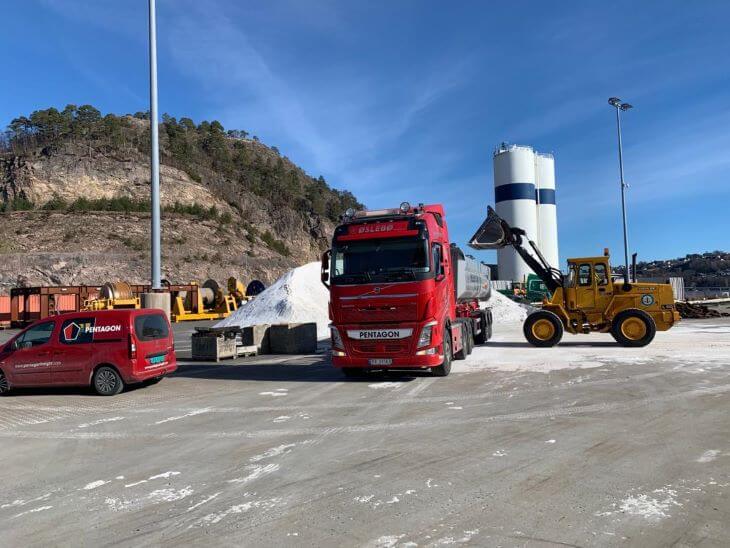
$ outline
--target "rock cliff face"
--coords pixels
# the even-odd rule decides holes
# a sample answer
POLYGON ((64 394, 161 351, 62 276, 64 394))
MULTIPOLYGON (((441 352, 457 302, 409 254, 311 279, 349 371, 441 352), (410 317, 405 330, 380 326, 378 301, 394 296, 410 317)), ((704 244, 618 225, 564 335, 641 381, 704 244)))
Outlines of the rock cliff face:
MULTIPOLYGON (((56 138, 49 142, 11 141, 0 154, 0 232, 0 293, 17 284, 37 285, 98 284, 119 279, 141 284, 149 281, 149 166, 144 140, 148 122, 130 117, 120 117, 126 137, 121 143, 107 144, 100 138, 56 138)), ((350 194, 331 190, 322 179, 313 179, 275 150, 253 140, 224 136, 220 150, 231 154, 223 165, 207 160, 200 148, 193 151, 190 159, 170 151, 171 141, 162 125, 161 199, 162 207, 163 277, 175 283, 200 282, 209 277, 223 283, 228 276, 237 276, 245 282, 258 277, 268 284, 289 268, 317 259, 329 243, 334 225, 335 211, 355 201, 350 194), (292 196, 283 203, 267 185, 279 185, 292 196)), ((199 135, 189 138, 195 144, 199 135)))

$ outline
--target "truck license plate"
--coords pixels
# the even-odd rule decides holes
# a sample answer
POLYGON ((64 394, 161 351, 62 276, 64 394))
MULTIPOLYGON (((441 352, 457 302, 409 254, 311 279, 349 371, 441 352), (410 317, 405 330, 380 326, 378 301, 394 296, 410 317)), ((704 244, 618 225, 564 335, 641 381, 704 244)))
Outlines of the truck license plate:
POLYGON ((374 366, 384 366, 391 365, 392 363, 392 359, 380 358, 376 359, 369 359, 368 361, 369 365, 374 366))

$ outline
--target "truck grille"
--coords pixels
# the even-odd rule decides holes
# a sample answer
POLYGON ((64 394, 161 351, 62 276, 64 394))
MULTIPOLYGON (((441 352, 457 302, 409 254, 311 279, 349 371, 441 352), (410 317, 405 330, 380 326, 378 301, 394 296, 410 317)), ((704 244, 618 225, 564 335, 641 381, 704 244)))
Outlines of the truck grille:
POLYGON ((366 306, 356 305, 343 305, 339 312, 344 322, 372 322, 374 317, 383 322, 410 321, 414 321, 418 319, 418 307, 416 302, 408 302, 406 303, 401 303, 385 305, 371 304, 366 306))
POLYGON ((394 355, 402 355, 408 353, 410 346, 410 338, 394 341, 349 341, 354 355, 379 355, 383 354, 394 355))

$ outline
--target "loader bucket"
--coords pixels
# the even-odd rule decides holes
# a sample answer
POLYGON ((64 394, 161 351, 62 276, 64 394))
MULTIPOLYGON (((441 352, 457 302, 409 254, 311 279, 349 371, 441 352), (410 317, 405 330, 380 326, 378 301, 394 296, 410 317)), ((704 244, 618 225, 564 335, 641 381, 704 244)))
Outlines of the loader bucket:
POLYGON ((510 226, 500 217, 497 214, 491 206, 488 206, 488 213, 487 217, 469 241, 468 245, 474 249, 481 250, 500 249, 510 244, 511 238, 510 226))

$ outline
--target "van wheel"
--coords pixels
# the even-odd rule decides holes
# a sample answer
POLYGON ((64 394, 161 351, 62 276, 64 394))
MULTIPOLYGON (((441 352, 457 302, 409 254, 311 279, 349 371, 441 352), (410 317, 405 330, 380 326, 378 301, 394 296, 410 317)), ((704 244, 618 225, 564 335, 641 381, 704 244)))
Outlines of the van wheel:
POLYGON ((444 339, 442 347, 444 358, 442 364, 439 366, 431 368, 431 371, 434 376, 441 377, 448 376, 451 370, 452 357, 449 331, 445 330, 444 333, 444 339))
POLYGON ((550 311, 540 310, 529 315, 525 321, 523 327, 523 333, 527 340, 533 345, 539 347, 551 347, 557 344, 561 339, 563 335, 563 326, 559 317, 550 311))
POLYGON ((10 390, 10 386, 8 381, 7 378, 2 370, 0 370, 0 396, 7 394, 10 390))
POLYGON ((653 339, 656 333, 656 326, 652 317, 642 310, 636 309, 621 311, 614 319, 612 325, 611 332, 615 340, 624 347, 642 347, 648 345, 653 339))
POLYGON ((97 394, 104 396, 111 396, 119 394, 124 387, 124 382, 118 373, 114 368, 107 366, 102 366, 97 369, 93 375, 92 384, 97 394))

